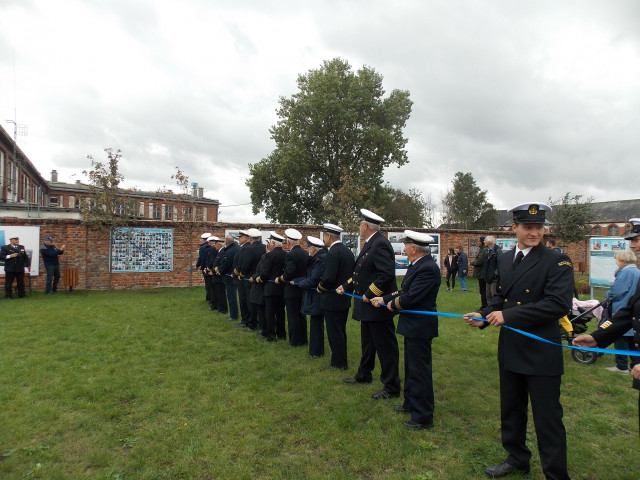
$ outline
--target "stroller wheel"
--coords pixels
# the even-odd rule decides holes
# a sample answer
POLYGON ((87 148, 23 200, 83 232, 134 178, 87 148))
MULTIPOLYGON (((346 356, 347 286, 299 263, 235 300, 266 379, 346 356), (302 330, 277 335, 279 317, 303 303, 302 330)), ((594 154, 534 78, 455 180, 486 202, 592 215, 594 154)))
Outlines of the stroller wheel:
POLYGON ((593 364, 598 359, 598 354, 595 352, 580 350, 576 349, 572 349, 572 356, 575 361, 579 363, 586 364, 593 364))

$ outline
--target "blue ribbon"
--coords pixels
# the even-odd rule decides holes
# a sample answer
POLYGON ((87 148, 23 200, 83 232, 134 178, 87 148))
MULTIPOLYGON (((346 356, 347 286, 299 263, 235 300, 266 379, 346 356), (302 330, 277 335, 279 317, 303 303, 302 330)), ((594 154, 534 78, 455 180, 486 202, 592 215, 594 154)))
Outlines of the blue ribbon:
MULTIPOLYGON (((581 351, 585 351, 607 354, 613 354, 635 356, 640 356, 640 352, 636 351, 597 348, 593 347, 579 347, 572 345, 559 344, 533 334, 503 324, 502 327, 538 341, 565 348, 573 349, 581 351)), ((402 310, 397 313, 404 313, 426 315, 433 316, 452 317, 463 318, 464 316, 459 314, 440 312, 406 310, 402 310)), ((362 296, 355 295, 345 292, 344 294, 357 299, 362 299, 362 296)), ((487 319, 475 317, 467 317, 476 320, 488 323, 487 319)))

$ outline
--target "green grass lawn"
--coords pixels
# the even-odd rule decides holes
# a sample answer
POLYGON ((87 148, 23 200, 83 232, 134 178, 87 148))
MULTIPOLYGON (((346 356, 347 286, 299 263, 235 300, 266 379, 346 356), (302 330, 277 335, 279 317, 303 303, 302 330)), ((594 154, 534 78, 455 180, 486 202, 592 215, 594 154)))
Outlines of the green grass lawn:
MULTIPOLYGON (((311 359, 304 348, 289 348, 287 343, 264 344, 253 334, 239 330, 223 316, 208 311, 203 288, 106 292, 79 292, 46 296, 39 292, 24 300, 2 301, 0 314, 0 479, 357 479, 482 479, 484 467, 506 458, 500 443, 498 384, 496 349, 498 329, 472 330, 461 319, 440 318, 440 337, 434 340, 435 429, 427 431, 406 431, 401 422, 408 418, 391 410, 395 400, 376 402, 369 397, 381 388, 376 367, 373 385, 345 385, 340 379, 355 372, 360 357, 359 323, 350 320, 348 325, 350 372, 327 371, 329 348, 324 359, 311 359)), ((563 400, 567 430, 570 472, 573 478, 604 479, 638 479, 637 391, 630 389, 630 377, 603 370, 615 363, 609 355, 588 366, 575 363, 566 349, 563 400)), ((470 293, 440 291, 438 306, 442 312, 466 313, 478 307, 477 283, 470 279, 470 293)), ((531 479, 542 478, 533 429, 530 424, 530 446, 534 452, 531 479)))

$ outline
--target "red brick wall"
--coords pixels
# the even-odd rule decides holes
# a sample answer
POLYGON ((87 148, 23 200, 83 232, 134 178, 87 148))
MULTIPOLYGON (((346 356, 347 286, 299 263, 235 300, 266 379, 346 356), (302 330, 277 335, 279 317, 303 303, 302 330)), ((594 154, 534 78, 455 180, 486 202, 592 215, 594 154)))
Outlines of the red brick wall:
MULTIPOLYGON (((223 238, 225 230, 246 229, 255 226, 263 231, 273 230, 282 235, 287 228, 296 228, 304 235, 319 235, 321 226, 264 224, 260 225, 219 223, 211 224, 204 229, 192 232, 177 228, 171 222, 153 221, 139 221, 129 226, 141 228, 173 228, 173 272, 115 272, 111 274, 111 288, 116 289, 147 288, 178 286, 202 285, 202 279, 198 270, 188 274, 186 271, 195 267, 199 245, 201 244, 200 234, 206 231, 223 238)), ((65 254, 60 257, 61 270, 68 268, 78 268, 79 282, 75 289, 106 290, 109 285, 108 257, 109 253, 109 233, 94 229, 89 229, 76 220, 58 219, 33 219, 1 218, 0 222, 5 225, 40 226, 40 246, 46 236, 54 236, 57 246, 66 245, 65 254)), ((455 230, 451 231, 416 229, 421 231, 440 234, 440 257, 442 263, 448 248, 463 245, 465 252, 469 253, 469 241, 490 234, 500 238, 513 237, 509 232, 484 232, 455 230)), ((587 241, 580 245, 559 245, 572 258, 576 271, 581 261, 588 270, 586 254, 587 241)), ((41 260, 39 276, 32 277, 32 290, 43 290, 46 273, 41 260)), ((395 228, 383 229, 383 232, 399 230, 395 228)), ((470 255, 470 263, 475 258, 470 255)), ((443 263, 440 268, 444 271, 443 263)))

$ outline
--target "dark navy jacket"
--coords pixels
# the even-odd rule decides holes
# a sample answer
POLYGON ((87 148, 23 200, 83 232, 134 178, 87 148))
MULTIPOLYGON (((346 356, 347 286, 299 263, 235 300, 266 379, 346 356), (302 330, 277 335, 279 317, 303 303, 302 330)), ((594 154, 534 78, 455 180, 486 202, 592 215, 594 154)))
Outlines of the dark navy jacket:
POLYGON ((59 265, 59 258, 57 258, 65 252, 57 248, 53 245, 47 246, 48 245, 43 245, 40 250, 44 263, 45 267, 48 266, 55 266, 59 265))
MULTIPOLYGON (((404 313, 405 310, 437 312, 436 300, 441 281, 440 269, 431 255, 427 254, 420 258, 410 265, 402 282, 400 290, 382 297, 386 305, 391 301, 393 309, 399 314, 397 333, 410 338, 433 338, 438 336, 438 320, 437 316, 408 313, 404 313)), ((378 308, 387 308, 382 305, 378 308)))

